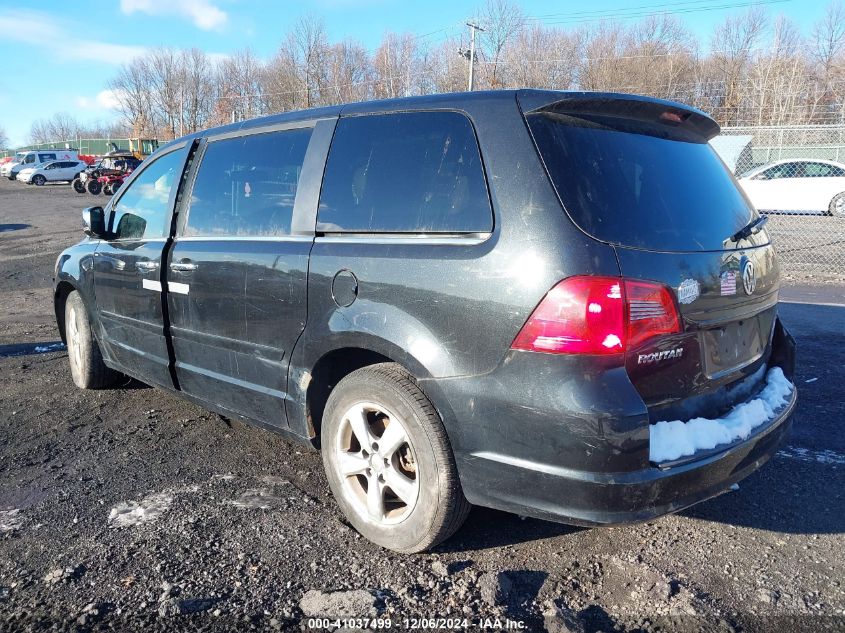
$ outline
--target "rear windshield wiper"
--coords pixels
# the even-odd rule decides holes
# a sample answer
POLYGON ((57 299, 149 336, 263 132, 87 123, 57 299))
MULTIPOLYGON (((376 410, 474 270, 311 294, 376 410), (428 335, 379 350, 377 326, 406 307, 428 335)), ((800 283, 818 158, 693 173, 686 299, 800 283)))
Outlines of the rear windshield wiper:
POLYGON ((731 236, 732 241, 737 242, 759 232, 768 221, 768 216, 761 215, 731 236))

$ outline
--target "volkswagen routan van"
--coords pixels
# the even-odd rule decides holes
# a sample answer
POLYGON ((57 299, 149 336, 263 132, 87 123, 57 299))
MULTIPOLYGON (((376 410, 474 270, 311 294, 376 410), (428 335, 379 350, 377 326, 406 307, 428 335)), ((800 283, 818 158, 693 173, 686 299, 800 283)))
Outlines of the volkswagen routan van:
POLYGON ((454 533, 473 504, 571 524, 595 526, 647 520, 716 496, 757 469, 773 455, 789 430, 795 402, 793 341, 778 317, 779 264, 764 223, 707 142, 719 129, 708 115, 682 104, 622 94, 520 90, 441 95, 347 105, 271 116, 197 133, 164 146, 140 166, 107 205, 84 210, 85 239, 59 256, 55 273, 55 312, 74 381, 80 388, 105 388, 123 374, 183 396, 209 409, 275 430, 321 451, 330 488, 351 524, 373 542, 404 553, 425 550, 454 533))

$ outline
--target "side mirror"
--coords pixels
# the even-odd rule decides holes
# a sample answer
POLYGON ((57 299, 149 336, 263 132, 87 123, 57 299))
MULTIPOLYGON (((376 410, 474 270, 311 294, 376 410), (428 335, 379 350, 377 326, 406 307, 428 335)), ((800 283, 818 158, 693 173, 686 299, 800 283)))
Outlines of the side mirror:
POLYGON ((105 215, 102 207, 97 206, 85 208, 82 213, 83 223, 83 232, 87 235, 99 239, 107 239, 105 223, 105 215))

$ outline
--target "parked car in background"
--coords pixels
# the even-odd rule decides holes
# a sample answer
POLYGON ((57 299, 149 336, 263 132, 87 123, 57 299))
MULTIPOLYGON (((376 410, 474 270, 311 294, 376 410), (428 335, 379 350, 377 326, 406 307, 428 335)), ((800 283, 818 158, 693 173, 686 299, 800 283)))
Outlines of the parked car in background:
POLYGON ((77 178, 81 172, 86 168, 86 164, 82 161, 78 160, 58 160, 31 167, 26 168, 20 171, 17 176, 17 180, 21 181, 27 184, 32 184, 40 186, 48 182, 70 182, 77 178))
POLYGON ((778 316, 779 265, 764 223, 709 144, 719 125, 699 110, 671 102, 625 94, 502 90, 360 103, 278 115, 201 132, 171 143, 146 159, 105 206, 83 211, 87 239, 61 253, 55 265, 54 307, 74 382, 81 388, 105 388, 130 375, 226 415, 239 416, 321 450, 329 485, 351 525, 375 543, 404 553, 425 550, 453 534, 473 504, 587 526, 650 520, 720 494, 773 457, 788 433, 795 404, 794 343, 778 316))
POLYGON ((9 177, 11 170, 19 165, 23 159, 23 157, 29 152, 25 151, 19 151, 14 155, 0 165, 0 177, 9 177))
POLYGON ((7 176, 11 180, 15 180, 19 172, 26 168, 38 166, 51 161, 60 160, 67 161, 74 160, 78 160, 78 150, 72 149, 62 149, 58 150, 34 150, 23 153, 21 161, 10 169, 7 176))
POLYGON ((845 164, 819 159, 784 159, 752 170, 739 178, 739 183, 756 208, 762 213, 816 213, 845 216, 845 164))

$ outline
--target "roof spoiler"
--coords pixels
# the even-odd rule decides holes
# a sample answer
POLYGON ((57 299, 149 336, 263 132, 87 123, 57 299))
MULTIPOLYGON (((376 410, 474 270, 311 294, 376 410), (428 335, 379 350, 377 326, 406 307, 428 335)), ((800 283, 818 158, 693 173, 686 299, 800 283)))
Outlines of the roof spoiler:
POLYGON ((720 133, 720 127, 713 119, 700 110, 676 102, 630 94, 594 92, 564 92, 525 90, 519 92, 518 98, 520 106, 525 114, 538 113, 556 113, 576 116, 588 114, 632 120, 650 124, 672 127, 708 140, 720 133))

